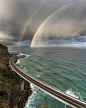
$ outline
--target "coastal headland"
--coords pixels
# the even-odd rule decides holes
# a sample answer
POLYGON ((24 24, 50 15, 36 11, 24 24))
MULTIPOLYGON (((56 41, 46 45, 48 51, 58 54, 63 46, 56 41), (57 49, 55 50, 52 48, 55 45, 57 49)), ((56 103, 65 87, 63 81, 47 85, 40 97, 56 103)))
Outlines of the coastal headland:
POLYGON ((26 104, 26 102, 28 98, 32 93, 32 91, 30 87, 30 83, 25 81, 24 79, 24 89, 22 92, 21 87, 21 83, 23 79, 19 76, 12 70, 10 69, 9 64, 9 59, 13 56, 8 52, 8 48, 5 46, 1 44, 0 45, 0 108, 23 108, 26 104))

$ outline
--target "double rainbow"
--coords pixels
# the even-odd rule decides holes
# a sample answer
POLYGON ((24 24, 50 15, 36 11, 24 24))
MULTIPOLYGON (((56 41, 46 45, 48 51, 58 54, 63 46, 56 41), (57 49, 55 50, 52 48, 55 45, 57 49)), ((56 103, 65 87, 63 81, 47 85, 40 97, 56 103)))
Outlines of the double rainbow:
POLYGON ((39 11, 46 3, 47 1, 44 3, 35 11, 26 24, 21 37, 20 40, 20 42, 23 38, 29 25, 31 21, 39 11))
POLYGON ((30 45, 30 47, 33 47, 34 42, 37 34, 40 29, 45 23, 48 19, 52 17, 54 14, 67 7, 74 4, 78 3, 82 1, 85 1, 83 0, 78 0, 80 1, 76 1, 68 4, 60 8, 54 12, 44 20, 38 28, 34 35, 30 45))

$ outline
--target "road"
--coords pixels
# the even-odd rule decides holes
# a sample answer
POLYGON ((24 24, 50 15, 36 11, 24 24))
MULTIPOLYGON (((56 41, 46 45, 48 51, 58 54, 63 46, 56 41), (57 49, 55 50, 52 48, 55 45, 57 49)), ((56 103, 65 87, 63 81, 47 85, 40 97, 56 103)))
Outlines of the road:
POLYGON ((86 108, 86 102, 71 96, 63 92, 58 89, 51 86, 35 78, 31 76, 25 72, 23 71, 18 67, 17 66, 14 62, 17 60, 17 56, 14 56, 10 59, 9 64, 10 62, 10 67, 21 77, 35 86, 44 92, 58 100, 63 103, 73 108, 86 108))

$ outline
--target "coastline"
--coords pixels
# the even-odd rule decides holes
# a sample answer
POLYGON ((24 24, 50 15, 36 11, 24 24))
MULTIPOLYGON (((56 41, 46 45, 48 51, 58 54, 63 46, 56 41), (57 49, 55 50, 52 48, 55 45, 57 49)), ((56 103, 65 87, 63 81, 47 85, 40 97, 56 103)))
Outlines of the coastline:
POLYGON ((35 88, 31 83, 30 85, 32 92, 33 93, 29 96, 26 104, 24 108, 28 108, 30 105, 30 103, 32 99, 33 98, 35 97, 33 96, 37 94, 37 90, 35 88))
MULTIPOLYGON (((26 104, 24 108, 28 108, 31 100, 33 97, 37 92, 35 88, 35 85, 34 87, 31 83, 30 86, 31 91, 32 89, 32 94, 28 96, 28 98, 26 102, 26 104)), ((15 63, 17 64, 21 61, 19 59, 23 58, 27 58, 29 55, 30 57, 30 55, 19 53, 18 57, 17 55, 18 58, 16 62, 15 63)))
MULTIPOLYGON (((29 90, 28 90, 29 94, 26 94, 27 96, 26 96, 26 101, 25 104, 23 105, 23 108, 26 108, 26 104, 33 95, 32 95, 34 91, 33 91, 33 88, 34 88, 33 85, 31 84, 30 83, 28 84, 29 85, 29 90)), ((17 61, 14 62, 17 64, 19 63, 19 59, 21 59, 21 58, 27 58, 30 55, 20 54, 20 55, 17 55, 17 61)), ((23 79, 24 80, 24 85, 25 85, 25 83, 29 83, 23 79)), ((22 78, 21 78, 22 79, 22 78)), ((27 85, 26 85, 27 86, 27 85)), ((24 86, 25 87, 25 86, 24 86)), ((24 91, 23 91, 24 92, 24 91)), ((18 108, 19 108, 19 107, 18 108)))
MULTIPOLYGON (((20 91, 22 92, 21 97, 22 95, 22 98, 19 102, 17 107, 20 108, 22 107, 25 108, 27 102, 29 98, 32 94, 32 91, 31 84, 24 80, 25 79, 20 78, 21 82, 23 79, 24 83, 24 91, 20 91), (26 93, 25 91, 26 89, 26 93), (25 92, 25 93, 24 94, 24 92, 25 92), (23 103, 23 101, 24 101, 24 102, 23 103), (20 104, 20 105, 19 106, 19 104, 20 104)), ((19 61, 19 59, 24 58, 28 57, 27 56, 23 54, 22 55, 18 55, 17 58, 17 60, 15 61, 16 65, 19 61)), ((15 107, 15 106, 14 105, 14 107, 15 107)))

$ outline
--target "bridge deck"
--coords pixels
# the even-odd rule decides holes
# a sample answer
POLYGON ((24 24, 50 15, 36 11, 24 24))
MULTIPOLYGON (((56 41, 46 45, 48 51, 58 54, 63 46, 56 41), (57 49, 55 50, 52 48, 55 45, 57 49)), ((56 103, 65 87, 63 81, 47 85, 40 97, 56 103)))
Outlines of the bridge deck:
POLYGON ((24 72, 19 68, 16 66, 17 65, 13 63, 18 59, 16 58, 18 57, 14 56, 10 59, 10 62, 9 62, 12 69, 20 76, 27 81, 31 83, 38 88, 51 96, 65 104, 71 107, 76 108, 86 108, 86 102, 85 102, 81 100, 71 96, 53 87, 35 78, 24 72))

